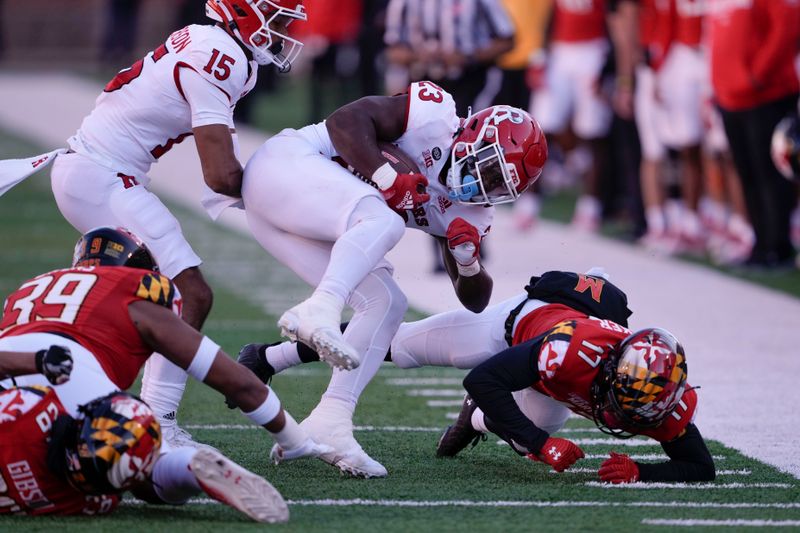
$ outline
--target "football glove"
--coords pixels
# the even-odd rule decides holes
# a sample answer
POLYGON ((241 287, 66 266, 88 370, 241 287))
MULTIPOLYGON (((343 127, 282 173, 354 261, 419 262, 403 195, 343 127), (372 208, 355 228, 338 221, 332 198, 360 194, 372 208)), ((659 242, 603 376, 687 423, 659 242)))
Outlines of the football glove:
POLYGON ((52 345, 47 349, 39 350, 35 355, 35 363, 37 371, 45 376, 48 381, 54 385, 59 385, 68 381, 73 367, 73 362, 69 348, 56 345, 52 345))
POLYGON ((327 445, 318 443, 311 438, 307 438, 302 444, 294 448, 287 450, 283 449, 280 445, 276 444, 272 448, 270 454, 271 459, 276 465, 282 462, 308 457, 318 457, 323 454, 335 452, 333 447, 327 445))
POLYGON ((449 249, 456 262, 459 274, 463 276, 472 276, 477 274, 480 270, 480 265, 478 261, 480 250, 480 244, 481 238, 477 228, 462 218, 457 217, 449 224, 446 234, 449 249))
POLYGON ((430 200, 430 195, 425 192, 429 181, 420 173, 398 173, 387 163, 375 170, 371 178, 381 192, 390 208, 397 212, 413 209, 430 200))
POLYGON ((638 465, 625 454, 619 454, 612 451, 610 454, 610 458, 605 460, 601 465, 598 472, 599 477, 602 481, 614 484, 629 483, 637 482, 640 478, 638 465))
POLYGON ((579 459, 584 457, 584 452, 575 444, 567 439, 559 438, 549 437, 538 454, 531 453, 526 456, 530 459, 545 463, 549 465, 557 472, 562 472, 570 467, 579 459))

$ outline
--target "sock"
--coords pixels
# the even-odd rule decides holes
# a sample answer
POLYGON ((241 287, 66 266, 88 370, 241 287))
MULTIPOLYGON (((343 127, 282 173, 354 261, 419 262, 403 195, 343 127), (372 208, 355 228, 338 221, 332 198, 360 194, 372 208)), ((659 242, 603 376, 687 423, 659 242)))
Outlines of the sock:
POLYGON ((286 423, 283 429, 276 433, 272 433, 274 440, 285 450, 290 450, 300 447, 305 441, 307 436, 292 416, 286 410, 284 412, 286 423))
POLYGON ((159 456, 154 466, 152 474, 152 480, 155 491, 159 498, 168 504, 177 505, 183 504, 190 498, 200 493, 202 489, 190 468, 190 463, 198 449, 187 447, 173 448, 159 456))
POLYGON ((664 212, 660 206, 651 206, 646 208, 646 213, 645 213, 648 232, 652 234, 659 235, 665 233, 666 228, 664 212))
POLYGON ((152 409, 159 418, 159 422, 169 424, 174 423, 176 413, 185 388, 188 376, 184 370, 169 361, 160 354, 154 352, 146 363, 142 382, 141 397, 152 409))
POLYGON ((297 352, 297 343, 289 342, 285 342, 278 344, 261 348, 260 353, 267 365, 271 367, 273 371, 273 375, 287 369, 302 363, 297 352))
POLYGON ((476 430, 483 433, 487 433, 490 431, 486 426, 485 418, 484 414, 480 408, 476 408, 472 414, 471 421, 472 428, 476 430))

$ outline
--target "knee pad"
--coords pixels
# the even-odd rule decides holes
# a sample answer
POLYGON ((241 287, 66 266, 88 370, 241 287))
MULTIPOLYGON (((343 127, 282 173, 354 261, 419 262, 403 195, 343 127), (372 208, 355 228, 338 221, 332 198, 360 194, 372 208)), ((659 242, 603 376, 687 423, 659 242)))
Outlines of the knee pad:
POLYGON ((389 208, 383 200, 375 196, 366 196, 359 201, 351 213, 347 225, 348 229, 360 222, 365 222, 379 224, 387 237, 397 243, 403 235, 405 230, 405 225, 401 217, 389 208))
POLYGON ((381 313, 389 320, 399 326, 408 307, 407 298, 392 277, 390 272, 382 267, 369 273, 357 287, 346 303, 353 308, 356 313, 367 313, 376 314, 381 313))

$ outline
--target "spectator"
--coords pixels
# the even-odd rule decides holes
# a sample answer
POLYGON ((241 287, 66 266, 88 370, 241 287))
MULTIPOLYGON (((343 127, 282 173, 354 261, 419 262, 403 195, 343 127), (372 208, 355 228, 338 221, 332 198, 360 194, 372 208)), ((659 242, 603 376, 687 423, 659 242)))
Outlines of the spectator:
POLYGON ((141 0, 110 0, 108 4, 101 56, 101 61, 111 66, 118 67, 123 64, 128 64, 133 60, 135 49, 134 47, 138 30, 138 22, 141 0))
POLYGON ((724 126, 744 192, 747 208, 755 233, 755 246, 743 266, 758 269, 793 268, 795 254, 790 239, 790 218, 796 199, 794 186, 782 177, 773 164, 770 155, 771 136, 778 122, 797 105, 800 88, 795 62, 800 48, 800 4, 795 0, 755 0, 745 3, 710 0, 710 54, 712 87, 721 112, 724 126))

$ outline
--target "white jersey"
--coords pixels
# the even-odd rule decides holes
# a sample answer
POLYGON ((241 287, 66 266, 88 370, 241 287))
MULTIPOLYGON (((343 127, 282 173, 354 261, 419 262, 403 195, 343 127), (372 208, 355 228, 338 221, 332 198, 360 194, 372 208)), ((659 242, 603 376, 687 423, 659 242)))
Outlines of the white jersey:
MULTIPOLYGON (((141 176, 147 173, 151 165, 175 144, 192 134, 193 116, 198 117, 198 110, 191 108, 183 92, 179 73, 182 68, 191 69, 208 82, 208 90, 222 92, 229 102, 228 125, 233 128, 232 112, 236 102, 252 88, 256 81, 257 63, 248 61, 240 45, 220 27, 207 25, 191 25, 171 34, 165 43, 129 68, 122 71, 109 83, 97 100, 95 109, 84 120, 79 130, 68 142, 73 150, 112 170, 133 176, 141 176)), ((210 123, 221 123, 218 117, 210 123)))
MULTIPOLYGON (((494 214, 494 207, 490 206, 461 204, 452 202, 449 198, 446 186, 438 180, 445 165, 449 160, 453 140, 461 123, 452 96, 432 82, 422 81, 410 84, 408 91, 408 111, 405 131, 394 143, 413 159, 429 183, 427 190, 431 197, 430 201, 414 210, 409 210, 404 213, 407 227, 421 230, 431 235, 444 237, 448 226, 457 217, 462 218, 477 228, 482 237, 489 230, 494 214)), ((298 133, 308 141, 325 156, 335 158, 338 154, 331 140, 324 122, 301 128, 298 133)))

